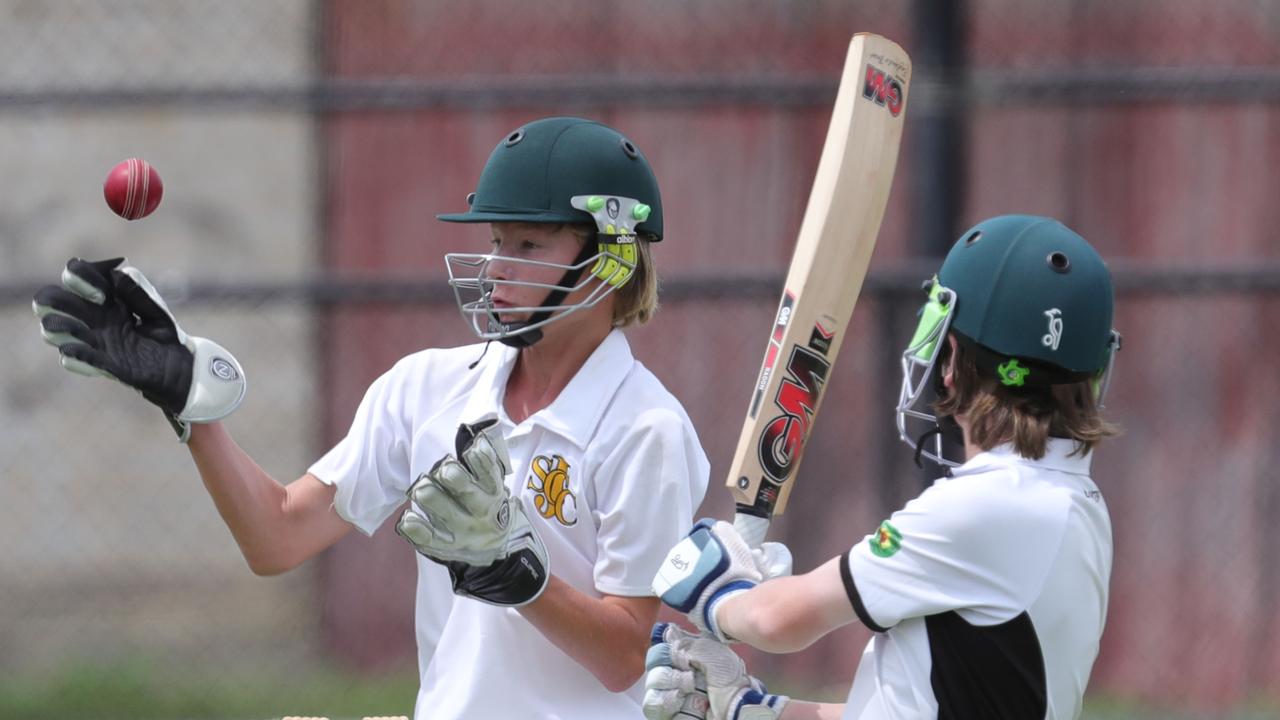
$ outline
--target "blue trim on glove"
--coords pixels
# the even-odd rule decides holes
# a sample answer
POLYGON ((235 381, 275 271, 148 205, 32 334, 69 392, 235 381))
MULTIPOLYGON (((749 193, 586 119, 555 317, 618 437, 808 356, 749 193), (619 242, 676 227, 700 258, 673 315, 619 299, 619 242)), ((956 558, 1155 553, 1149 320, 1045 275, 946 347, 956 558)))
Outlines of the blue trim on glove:
POLYGON ((692 611, 708 586, 727 570, 730 564, 730 558, 722 543, 717 539, 712 531, 714 521, 704 519, 695 524, 688 537, 694 542, 700 553, 695 570, 688 579, 674 585, 660 596, 663 602, 681 612, 686 614, 692 611))
POLYGON ((703 623, 716 638, 723 640, 729 639, 720 630, 714 619, 714 607, 720 602, 728 597, 754 588, 756 584, 747 580, 736 580, 721 587, 709 598, 703 609, 703 623))

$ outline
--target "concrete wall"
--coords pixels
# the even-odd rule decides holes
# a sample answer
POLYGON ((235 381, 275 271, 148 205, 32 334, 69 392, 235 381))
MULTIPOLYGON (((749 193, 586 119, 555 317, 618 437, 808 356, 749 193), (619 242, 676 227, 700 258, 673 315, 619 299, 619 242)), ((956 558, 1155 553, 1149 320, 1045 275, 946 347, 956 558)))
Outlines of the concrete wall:
MULTIPOLYGON (((299 476, 315 451, 309 418, 317 411, 311 353, 313 318, 300 306, 222 308, 184 305, 182 287, 188 282, 288 279, 310 276, 317 258, 315 123, 306 111, 255 112, 118 104, 106 88, 127 93, 306 83, 313 71, 309 2, 40 3, 0 1, 0 93, 67 91, 68 100, 40 108, 0 103, 0 162, 5 180, 0 206, 0 282, 55 281, 67 258, 126 255, 164 290, 185 330, 215 338, 236 353, 246 368, 251 393, 228 427, 269 472, 286 481, 299 476), (113 216, 102 199, 102 181, 114 163, 131 155, 146 158, 160 171, 167 191, 155 215, 130 223, 113 216)), ((194 471, 192 462, 157 410, 118 384, 75 376, 59 369, 56 352, 41 341, 26 299, 0 306, 0 546, 0 668, 13 675, 71 662, 123 657, 216 662, 253 653, 292 658, 310 658, 318 612, 306 597, 312 584, 310 569, 275 580, 251 575, 194 471)))

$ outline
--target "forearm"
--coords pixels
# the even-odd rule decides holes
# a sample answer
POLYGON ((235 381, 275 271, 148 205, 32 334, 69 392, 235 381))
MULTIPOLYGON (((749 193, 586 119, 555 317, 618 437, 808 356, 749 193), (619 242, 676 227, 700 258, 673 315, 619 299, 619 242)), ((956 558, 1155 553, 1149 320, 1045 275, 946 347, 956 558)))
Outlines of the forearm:
POLYGON ((286 487, 271 477, 237 445, 221 423, 193 424, 188 446, 204 484, 250 567, 256 574, 267 575, 283 572, 299 562, 291 547, 287 518, 288 493, 286 487))
POLYGON ((650 630, 657 615, 657 598, 592 598, 552 575, 545 591, 535 602, 520 608, 521 614, 558 648, 590 672, 611 692, 623 692, 642 677, 650 630))
POLYGON ((844 704, 816 703, 797 701, 792 698, 788 703, 779 720, 840 720, 844 710, 844 704))
POLYGON ((838 568, 839 558, 835 558, 807 574, 769 580, 748 591, 724 600, 716 609, 716 618, 720 628, 726 635, 767 652, 786 653, 804 649, 829 632, 855 619, 855 615, 844 591, 838 568))

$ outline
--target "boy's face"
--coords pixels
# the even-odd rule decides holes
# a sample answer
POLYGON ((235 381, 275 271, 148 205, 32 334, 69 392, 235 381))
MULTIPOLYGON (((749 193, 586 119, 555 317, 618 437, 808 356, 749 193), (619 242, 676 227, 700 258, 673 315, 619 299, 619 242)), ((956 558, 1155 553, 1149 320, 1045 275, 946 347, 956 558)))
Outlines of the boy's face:
MULTIPOLYGON (((527 320, 533 312, 513 309, 525 307, 537 307, 545 301, 552 287, 561 281, 566 271, 564 266, 573 265, 585 241, 568 226, 544 225, 529 223, 492 223, 491 257, 484 274, 488 280, 533 283, 541 286, 521 286, 499 283, 494 286, 490 298, 502 321, 508 323, 527 320), (512 308, 511 312, 503 312, 503 308, 512 308)), ((570 294, 565 302, 571 302, 588 289, 583 289, 570 294)))

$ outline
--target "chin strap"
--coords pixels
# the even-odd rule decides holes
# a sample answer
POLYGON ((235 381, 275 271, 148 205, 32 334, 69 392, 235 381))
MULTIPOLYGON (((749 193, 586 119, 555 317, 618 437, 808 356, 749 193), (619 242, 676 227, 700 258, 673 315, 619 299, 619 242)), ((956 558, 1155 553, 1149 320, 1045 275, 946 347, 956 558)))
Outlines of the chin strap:
MULTIPOLYGON (((926 442, 938 435, 944 441, 951 437, 959 436, 963 442, 963 432, 953 417, 949 416, 936 418, 933 426, 920 435, 916 441, 913 462, 918 468, 923 469, 922 455, 926 442)), ((948 391, 944 382, 942 369, 950 355, 950 349, 948 345, 941 350, 933 368, 931 382, 936 397, 940 400, 945 398, 948 391)), ((942 464, 945 475, 949 477, 951 473, 950 468, 942 464)), ((940 443, 937 450, 940 459, 942 456, 942 446, 940 443)))
MULTIPOLYGON (((532 315, 526 321, 508 324, 510 328, 517 330, 522 327, 542 322, 550 317, 554 307, 560 305, 577 282, 583 270, 582 264, 595 253, 597 240, 594 234, 584 242, 582 248, 573 262, 573 267, 566 271, 558 284, 558 289, 551 291, 540 306, 542 309, 532 315)), ((497 340, 502 344, 519 349, 530 347, 542 339, 543 334, 539 328, 508 335, 497 340)))
POLYGON ((487 353, 487 352, 492 342, 490 339, 490 341, 486 341, 481 355, 472 363, 468 366, 468 370, 472 370, 476 368, 487 353))
POLYGON ((940 425, 935 424, 931 429, 927 430, 918 437, 916 441, 916 447, 913 459, 914 464, 920 469, 924 468, 921 457, 925 443, 931 438, 942 433, 942 429, 940 425))

